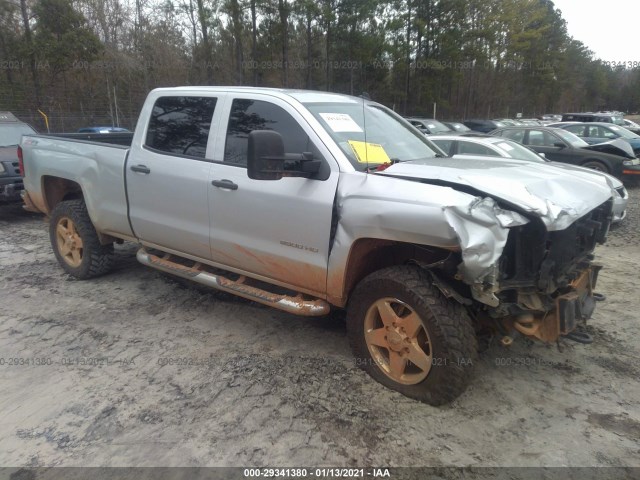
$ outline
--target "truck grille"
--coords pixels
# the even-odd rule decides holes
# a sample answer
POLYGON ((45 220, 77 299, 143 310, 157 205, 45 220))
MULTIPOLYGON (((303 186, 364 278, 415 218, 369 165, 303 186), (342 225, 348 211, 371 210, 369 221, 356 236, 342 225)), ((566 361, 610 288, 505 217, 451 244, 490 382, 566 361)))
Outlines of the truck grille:
POLYGON ((610 199, 584 216, 562 231, 547 232, 541 221, 532 221, 524 226, 512 228, 501 261, 501 277, 500 284, 502 289, 522 287, 535 287, 544 292, 551 293, 566 286, 590 263, 592 253, 597 243, 604 243, 611 222, 612 200, 610 199))
POLYGON ((540 268, 540 275, 538 279, 538 288, 549 293, 570 283, 585 266, 583 262, 591 260, 591 255, 598 243, 604 243, 608 232, 612 215, 612 200, 609 200, 576 221, 564 230, 549 233, 547 243, 547 251, 540 268))

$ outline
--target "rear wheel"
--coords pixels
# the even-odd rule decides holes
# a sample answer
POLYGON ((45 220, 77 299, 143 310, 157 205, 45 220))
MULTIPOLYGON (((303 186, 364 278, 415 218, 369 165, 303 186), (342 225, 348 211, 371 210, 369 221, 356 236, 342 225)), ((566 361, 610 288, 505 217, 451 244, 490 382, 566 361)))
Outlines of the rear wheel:
POLYGON ((472 373, 473 362, 477 356, 477 342, 471 320, 462 306, 448 299, 434 286, 427 275, 416 266, 396 266, 373 273, 360 282, 349 301, 347 316, 347 326, 350 343, 358 364, 378 382, 407 396, 434 405, 440 405, 452 401, 466 389, 472 373))
POLYGON ((113 244, 101 245, 96 231, 92 223, 83 200, 70 200, 61 202, 52 211, 50 219, 50 239, 54 252, 59 263, 66 272, 80 279, 86 279, 107 273, 112 268, 114 257, 113 244))
POLYGON ((607 166, 601 162, 593 160, 585 162, 582 166, 594 170, 605 173, 610 173, 610 172, 607 166))

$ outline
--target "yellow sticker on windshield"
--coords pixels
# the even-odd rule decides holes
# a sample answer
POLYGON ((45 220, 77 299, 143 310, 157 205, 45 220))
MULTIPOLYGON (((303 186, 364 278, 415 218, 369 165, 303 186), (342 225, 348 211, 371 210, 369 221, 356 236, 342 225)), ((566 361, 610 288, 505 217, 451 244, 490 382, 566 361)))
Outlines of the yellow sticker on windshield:
POLYGON ((348 142, 357 158, 358 162, 363 163, 369 163, 382 164, 390 162, 390 159, 382 145, 373 143, 349 140, 348 142))

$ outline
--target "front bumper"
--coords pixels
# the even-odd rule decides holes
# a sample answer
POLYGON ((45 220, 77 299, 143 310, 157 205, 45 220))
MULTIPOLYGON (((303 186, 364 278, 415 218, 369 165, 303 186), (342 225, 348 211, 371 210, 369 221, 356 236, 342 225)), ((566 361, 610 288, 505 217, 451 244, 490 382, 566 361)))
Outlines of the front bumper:
POLYGON ((598 264, 591 264, 572 282, 564 293, 556 297, 554 307, 551 311, 536 314, 530 313, 519 315, 511 320, 513 328, 524 335, 538 339, 548 343, 556 342, 561 335, 565 335, 575 330, 579 323, 586 321, 591 317, 595 309, 594 289, 596 285, 598 274, 602 266, 598 264))
POLYGON ((613 216, 612 223, 617 223, 622 221, 626 216, 626 210, 628 202, 628 193, 624 187, 620 187, 616 189, 617 194, 614 198, 613 207, 613 216))
MULTIPOLYGON (((631 165, 625 165, 623 164, 622 170, 622 174, 626 176, 635 175, 640 175, 640 162, 639 164, 631 165)), ((637 159, 632 160, 635 162, 637 159)))

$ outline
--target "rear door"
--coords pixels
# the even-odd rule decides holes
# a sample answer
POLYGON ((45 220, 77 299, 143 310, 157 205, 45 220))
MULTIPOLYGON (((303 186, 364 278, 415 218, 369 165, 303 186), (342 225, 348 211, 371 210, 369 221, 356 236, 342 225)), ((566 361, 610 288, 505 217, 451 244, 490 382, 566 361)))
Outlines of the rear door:
POLYGON ((211 219, 211 241, 212 259, 218 263, 236 270, 245 271, 277 283, 295 286, 298 290, 322 295, 326 290, 326 281, 334 200, 339 176, 338 165, 303 117, 284 100, 265 94, 229 94, 211 171, 209 203, 211 219), (324 163, 316 178, 285 177, 279 180, 253 180, 246 175, 248 135, 252 130, 275 130, 282 135, 287 155, 311 152, 324 163))
POLYGON ((131 222, 135 235, 145 244, 209 259, 211 254, 209 239, 209 177, 212 163, 207 157, 207 149, 213 149, 211 127, 215 115, 220 109, 224 95, 199 96, 181 95, 159 96, 155 101, 141 149, 134 148, 127 163, 126 179, 131 222))

